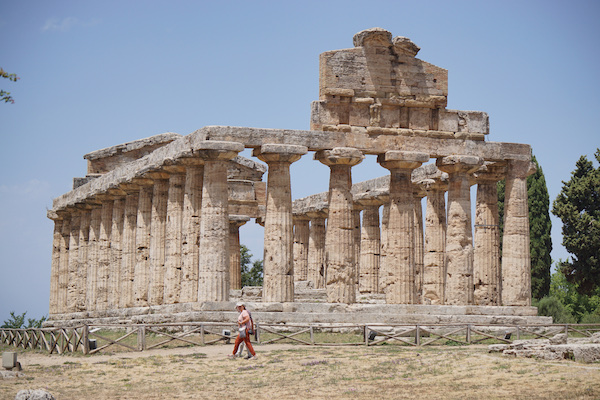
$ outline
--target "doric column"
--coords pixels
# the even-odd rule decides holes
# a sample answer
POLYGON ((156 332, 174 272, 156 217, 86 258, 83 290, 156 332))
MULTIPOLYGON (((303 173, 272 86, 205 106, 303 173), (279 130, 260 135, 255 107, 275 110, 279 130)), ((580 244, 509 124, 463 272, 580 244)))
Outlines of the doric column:
POLYGON ((58 297, 59 275, 61 250, 62 230, 63 220, 61 216, 55 215, 53 218, 54 223, 52 255, 51 269, 50 286, 49 314, 54 314, 58 313, 58 297))
POLYGON ((263 301, 270 302, 294 302, 293 241, 293 229, 290 172, 290 165, 308 151, 305 146, 270 144, 265 144, 259 149, 255 149, 252 154, 268 164, 267 193, 267 200, 264 231, 263 292, 263 301))
POLYGON ((445 305, 462 305, 473 304, 473 257, 470 190, 469 175, 480 167, 483 161, 480 157, 456 155, 438 159, 436 163, 439 169, 449 174, 448 204, 446 240, 446 272, 445 305))
POLYGON ((448 176, 444 173, 437 177, 423 180, 419 183, 426 192, 426 205, 425 228, 424 251, 423 261, 424 265, 423 272, 423 304, 441 305, 444 304, 444 289, 446 273, 445 264, 446 220, 445 192, 448 190, 448 176))
POLYGON ((60 258, 58 282, 58 313, 63 313, 67 312, 67 287, 68 283, 69 251, 71 227, 71 214, 67 212, 63 212, 63 221, 61 235, 60 254, 60 258))
POLYGON ((230 251, 229 274, 231 289, 242 289, 241 274, 241 264, 240 243, 239 228, 251 219, 250 217, 241 215, 229 215, 229 239, 230 251))
POLYGON ((309 220, 307 216, 303 215, 294 216, 294 236, 293 259, 294 279, 296 282, 301 281, 306 281, 308 278, 308 261, 309 239, 309 220))
POLYGON ((420 190, 418 186, 413 184, 413 193, 415 205, 414 206, 414 215, 415 267, 415 287, 416 293, 415 304, 423 304, 423 292, 424 270, 424 243, 423 234, 424 236, 423 222, 422 199, 425 195, 425 192, 420 190))
POLYGON ((499 223, 497 182, 505 177, 506 170, 505 166, 487 162, 475 173, 477 187, 476 208, 474 230, 474 305, 500 305, 500 256, 499 223))
POLYGON ((112 222, 114 199, 110 196, 100 197, 102 202, 98 256, 98 260, 96 292, 96 310, 103 311, 108 309, 108 289, 109 267, 111 260, 111 255, 110 242, 111 238, 112 222))
POLYGON ((530 243, 527 184, 526 178, 535 171, 535 165, 529 161, 508 160, 505 193, 504 225, 502 257, 502 305, 513 306, 531 306, 531 278, 530 243))
POLYGON ((380 243, 380 224, 379 209, 382 202, 377 199, 374 198, 370 199, 361 199, 359 202, 363 209, 361 236, 359 271, 359 277, 358 281, 360 293, 378 293, 379 279, 379 266, 381 246, 380 243))
POLYGON ((152 199, 154 188, 153 189, 154 182, 150 179, 136 178, 133 183, 139 185, 141 188, 139 193, 136 223, 136 262, 134 272, 134 286, 135 306, 148 306, 148 297, 150 270, 150 246, 152 214, 152 199))
POLYGON ((320 212, 310 212, 306 214, 310 219, 309 237, 308 260, 307 280, 313 282, 314 288, 321 289, 325 287, 325 283, 324 279, 325 275, 325 262, 324 258, 325 246, 325 223, 327 212, 322 211, 320 212))
POLYGON ((198 291, 198 301, 228 301, 230 285, 229 278, 229 230, 227 171, 228 161, 237 155, 243 148, 243 144, 235 142, 206 141, 199 144, 199 157, 205 160, 202 196, 201 223, 201 234, 199 256, 198 291))
POLYGON ((355 283, 358 288, 359 282, 359 278, 361 247, 361 214, 362 208, 358 203, 353 203, 352 219, 353 223, 354 245, 354 250, 355 270, 354 275, 356 280, 355 283))
POLYGON ((188 158, 183 160, 186 165, 182 235, 182 274, 180 302, 196 302, 198 298, 198 273, 199 261, 200 229, 203 177, 204 171, 203 160, 196 158, 188 158))
POLYGON ((169 181, 169 174, 162 172, 147 173, 147 177, 154 180, 152 200, 150 250, 150 270, 148 300, 149 305, 158 305, 163 304, 165 279, 165 244, 166 230, 167 208, 169 181))
POLYGON ((73 312, 77 311, 77 281, 79 257, 79 234, 81 219, 81 214, 80 210, 74 210, 71 214, 71 218, 69 242, 69 258, 67 274, 67 289, 66 310, 69 312, 73 312))
POLYGON ((136 233, 140 186, 129 183, 121 185, 121 189, 126 192, 124 211, 122 242, 121 279, 120 289, 121 293, 119 304, 119 308, 126 308, 135 306, 134 278, 136 259, 136 233))
POLYGON ((330 167, 329 196, 329 208, 325 250, 327 301, 331 303, 354 303, 356 296, 355 258, 354 247, 354 227, 352 215, 353 205, 353 198, 350 190, 352 185, 351 168, 364 160, 364 155, 358 149, 341 147, 330 150, 323 150, 315 153, 315 159, 330 167))
POLYGON ((382 280, 386 285, 383 289, 388 304, 415 304, 417 300, 416 296, 415 277, 414 202, 411 178, 412 170, 416 168, 429 159, 429 155, 425 153, 398 151, 389 151, 378 156, 378 161, 382 166, 390 171, 390 178, 389 195, 390 199, 389 218, 387 230, 387 242, 385 266, 386 277, 382 280))
POLYGON ((181 166, 174 165, 165 167, 165 170, 171 173, 168 183, 168 193, 166 219, 165 254, 164 304, 172 304, 180 302, 180 295, 182 271, 182 235, 185 179, 185 167, 181 166))
POLYGON ((123 288, 122 267, 123 231, 124 221, 125 197, 126 193, 119 190, 119 196, 113 203, 112 224, 110 242, 110 258, 108 282, 108 309, 118 309, 120 305, 120 298, 125 295, 123 288))
POLYGON ((88 265, 86 279, 86 311, 92 311, 96 310, 97 288, 97 275, 99 260, 99 250, 100 230, 102 211, 101 205, 99 202, 92 205, 89 236, 88 247, 88 265))
POLYGON ((86 205, 82 206, 82 208, 78 234, 79 236, 79 245, 77 269, 77 283, 75 305, 76 311, 82 311, 86 310, 86 298, 87 280, 88 258, 89 237, 91 217, 91 207, 86 205))
POLYGON ((382 198, 383 204, 382 208, 381 223, 381 230, 380 253, 379 269, 378 280, 378 293, 384 293, 384 288, 388 287, 387 280, 389 275, 387 271, 386 257, 388 245, 388 230, 390 210, 389 196, 388 194, 387 198, 382 198))

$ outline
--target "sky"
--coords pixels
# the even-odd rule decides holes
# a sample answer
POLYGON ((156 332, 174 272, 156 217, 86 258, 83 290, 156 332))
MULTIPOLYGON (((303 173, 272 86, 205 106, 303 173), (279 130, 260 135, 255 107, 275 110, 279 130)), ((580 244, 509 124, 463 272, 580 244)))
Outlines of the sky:
MULTIPOLYGON (((53 199, 72 189, 72 178, 86 175, 86 162, 81 156, 95 150, 167 132, 186 135, 207 125, 222 125, 309 130, 310 102, 318 99, 318 55, 325 51, 352 47, 353 34, 375 26, 389 30, 393 36, 407 36, 422 49, 416 57, 449 70, 448 109, 486 111, 490 116, 490 141, 529 143, 546 177, 551 202, 557 196, 582 154, 591 159, 600 142, 596 121, 600 107, 600 46, 600 2, 578 0, 426 1, 212 1, 152 0, 0 1, 0 67, 21 77, 19 81, 0 80, 0 89, 10 91, 16 103, 0 103, 0 322, 7 319, 11 310, 35 319, 48 314, 53 222, 45 217, 53 199)), ((298 198, 327 190, 329 171, 309 154, 292 165, 292 197, 298 198)), ((241 228, 241 238, 257 259, 262 258, 262 229, 252 221, 241 228)), ((352 171, 354 183, 383 175, 387 172, 370 156, 352 171)), ((552 216, 553 260, 566 259, 568 254, 561 245, 561 222, 552 216)))

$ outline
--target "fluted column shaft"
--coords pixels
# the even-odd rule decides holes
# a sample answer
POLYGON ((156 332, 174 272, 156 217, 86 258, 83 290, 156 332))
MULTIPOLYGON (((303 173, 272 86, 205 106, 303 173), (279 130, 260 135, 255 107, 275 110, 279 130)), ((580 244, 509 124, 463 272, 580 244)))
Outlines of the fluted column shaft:
POLYGON ((482 165, 483 160, 478 157, 468 156, 449 156, 437 160, 437 165, 439 169, 449 174, 448 204, 446 242, 446 272, 445 305, 464 305, 473 304, 473 246, 471 220, 471 208, 469 175, 482 165))
POLYGON ((126 188, 127 194, 125 200, 123 228, 122 243, 121 280, 120 288, 122 292, 120 298, 119 304, 120 308, 134 307, 135 303, 134 278, 136 259, 136 239, 137 215, 139 200, 139 187, 135 185, 131 185, 126 188))
POLYGON ((177 169, 172 165, 171 175, 168 182, 168 199, 166 217, 165 260, 164 299, 164 304, 172 304, 180 302, 180 294, 182 271, 182 235, 185 179, 185 169, 177 169))
POLYGON ((151 180, 136 181, 143 185, 140 190, 136 222, 136 262, 134 272, 134 284, 135 306, 148 306, 148 297, 150 269, 150 244, 152 216, 152 206, 153 184, 151 180))
POLYGON ((362 208, 356 203, 354 203, 353 208, 352 214, 354 239, 354 248, 355 270, 354 275, 356 280, 356 284, 358 288, 359 282, 359 278, 361 247, 361 214, 362 208))
POLYGON ((379 278, 380 244, 380 223, 379 210, 380 204, 375 203, 364 204, 362 223, 359 270, 359 291, 362 293, 378 293, 379 278))
POLYGON ((294 270, 294 277, 295 281, 306 281, 308 278, 308 261, 309 239, 309 219, 303 216, 301 217, 294 217, 294 256, 293 260, 294 270))
POLYGON ((60 248, 60 261, 58 275, 58 313, 63 313, 67 312, 67 288, 68 282, 69 254, 70 237, 71 229, 71 214, 65 213, 62 226, 60 248))
POLYGON ((101 218, 102 214, 102 208, 97 203, 91 211, 90 228, 88 246, 88 263, 86 283, 86 311, 92 311, 96 310, 97 288, 97 275, 99 260, 99 248, 101 218))
POLYGON ((96 300, 96 309, 100 311, 107 310, 108 308, 108 282, 110 269, 111 255, 110 243, 112 231, 112 221, 114 200, 110 199, 102 200, 100 232, 99 241, 99 257, 97 273, 96 300))
POLYGON ((427 197, 425 223, 423 287, 423 303, 427 304, 440 305, 444 304, 444 292, 446 272, 445 263, 446 219, 445 192, 448 188, 447 177, 441 179, 428 179, 423 182, 422 185, 426 191, 427 197))
POLYGON ((411 171, 429 159, 428 155, 423 153, 396 151, 389 151, 384 154, 378 156, 378 162, 385 168, 390 170, 390 182, 389 195, 390 199, 389 218, 387 230, 387 239, 385 275, 381 280, 384 285, 383 290, 388 304, 415 304, 417 300, 417 293, 415 283, 415 262, 414 207, 413 189, 411 181, 411 171))
POLYGON ((63 220, 62 219, 54 219, 54 227, 53 236, 51 269, 50 284, 49 314, 54 314, 58 313, 58 297, 59 275, 60 266, 61 246, 62 230, 63 220))
POLYGON ((535 165, 528 161, 521 161, 509 160, 507 170, 505 193, 505 203, 502 260, 502 305, 515 306, 531 306, 531 271, 529 226, 528 197, 526 177, 535 171, 535 165))
POLYGON ((310 219, 309 237, 308 260, 307 280, 313 282, 314 288, 321 289, 325 287, 324 281, 325 267, 324 259, 325 243, 325 225, 326 213, 314 213, 309 215, 310 219))
POLYGON ((69 242, 69 258, 67 274, 67 298, 66 300, 67 312, 73 312, 77 311, 77 279, 79 263, 79 242, 80 237, 79 233, 81 221, 81 213, 78 209, 71 214, 71 222, 69 242))
POLYGON ((384 288, 387 287, 387 279, 388 275, 386 258, 388 245, 388 231, 390 210, 389 195, 388 198, 384 203, 382 208, 381 225, 380 260, 379 264, 378 285, 378 293, 384 293, 384 288))
POLYGON ((165 273, 165 245, 166 229, 167 209, 168 191, 169 183, 167 174, 159 173, 153 176, 155 180, 153 190, 152 203, 150 249, 150 282, 148 296, 148 301, 149 305, 158 305, 163 304, 164 295, 165 273))
POLYGON ((124 216, 125 202, 125 197, 121 197, 114 200, 113 205, 112 222, 110 242, 110 258, 108 282, 108 309, 117 309, 120 305, 120 298, 125 295, 122 285, 122 259, 123 237, 124 216))
POLYGON ((230 216, 229 227, 230 260, 229 269, 230 281, 231 289, 242 289, 241 264, 240 241, 239 228, 249 220, 249 217, 241 216, 230 216))
POLYGON ((198 301, 228 301, 230 285, 229 278, 229 227, 228 206, 227 163, 244 148, 240 143, 211 141, 202 143, 198 156, 205 161, 202 196, 201 223, 201 231, 198 282, 198 301))
POLYGON ((327 301, 331 303, 354 303, 356 298, 356 289, 354 239, 354 227, 352 215, 353 207, 353 198, 350 191, 352 185, 351 168, 363 161, 364 156, 359 150, 351 148, 335 148, 331 150, 325 150, 315 153, 315 159, 330 167, 328 224, 327 224, 325 249, 327 301))
POLYGON ((184 194, 183 224, 182 231, 182 273, 180 302, 195 302, 198 298, 198 277, 200 234, 200 224, 202 200, 202 192, 204 168, 202 159, 188 159, 186 171, 184 194))
POLYGON ((424 267, 424 241, 423 237, 424 233, 423 224, 423 215, 421 199, 424 197, 424 193, 416 192, 414 194, 414 227, 415 269, 415 289, 416 293, 415 304, 423 304, 424 267))
POLYGON ((76 277, 77 280, 75 297, 75 307, 76 311, 82 311, 86 310, 86 299, 87 279, 88 257, 89 239, 91 216, 91 211, 88 206, 82 210, 79 227, 79 242, 77 258, 78 258, 76 277))
POLYGON ((268 164, 267 193, 267 200, 264 232, 263 301, 272 302, 294 302, 293 240, 293 224, 291 190, 290 165, 307 152, 307 148, 303 146, 270 144, 266 144, 255 150, 252 154, 268 164))

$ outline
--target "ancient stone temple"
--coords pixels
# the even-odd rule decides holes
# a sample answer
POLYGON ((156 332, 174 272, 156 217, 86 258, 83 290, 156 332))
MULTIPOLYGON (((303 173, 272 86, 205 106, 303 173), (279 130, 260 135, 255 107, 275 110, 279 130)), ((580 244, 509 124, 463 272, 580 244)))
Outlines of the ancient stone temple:
POLYGON ((536 320, 536 310, 530 306, 530 264, 526 177, 533 171, 530 145, 488 141, 489 121, 486 112, 447 110, 448 71, 416 58, 419 48, 410 40, 376 27, 355 34, 353 48, 326 52, 320 55, 319 99, 312 104, 310 131, 220 126, 206 126, 184 137, 171 132, 89 153, 87 177, 75 179, 73 190, 55 199, 48 215, 55 223, 51 272, 50 324, 87 320, 119 322, 205 320, 227 319, 234 310, 231 302, 243 298, 263 321, 346 322, 432 322, 454 321, 502 323, 536 320), (238 228, 252 219, 264 226, 264 284, 262 288, 241 288, 238 228), (330 169, 329 191, 293 201, 290 165, 307 154, 330 169), (371 181, 352 183, 352 168, 365 160, 365 155, 375 155, 383 176, 371 181), (506 178, 505 220, 501 260, 496 182, 506 178), (237 156, 244 148, 252 150, 253 160, 237 156), (477 185, 477 199, 471 201, 470 186, 477 185))

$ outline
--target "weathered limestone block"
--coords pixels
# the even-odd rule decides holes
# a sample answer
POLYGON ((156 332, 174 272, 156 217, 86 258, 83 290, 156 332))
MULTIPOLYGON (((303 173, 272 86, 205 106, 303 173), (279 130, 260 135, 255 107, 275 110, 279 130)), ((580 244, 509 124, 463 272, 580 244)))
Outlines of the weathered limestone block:
POLYGON ((198 156, 205 161, 202 194, 201 225, 201 233, 199 255, 198 288, 198 301, 227 301, 229 297, 230 284, 229 277, 229 228, 228 207, 227 162, 237 155, 243 148, 242 143, 232 142, 211 141, 199 144, 198 156))
POLYGON ((253 155, 268 164, 267 199, 264 234, 264 256, 263 301, 269 301, 290 302, 294 301, 293 242, 293 228, 291 190, 290 174, 289 170, 290 164, 300 159, 307 151, 307 147, 272 144, 266 144, 254 150, 253 155))
POLYGON ((308 256, 308 263, 307 280, 313 283, 315 289, 321 289, 325 287, 325 283, 324 279, 325 275, 325 260, 324 256, 325 252, 325 223, 327 212, 325 211, 313 211, 306 214, 310 219, 309 241, 308 256))
POLYGON ((134 307, 135 303, 134 276, 136 261, 136 239, 137 217, 140 187, 136 185, 131 184, 127 185, 122 185, 121 188, 127 193, 125 199, 122 244, 121 277, 121 284, 120 282, 121 293, 119 303, 120 308, 134 307))
POLYGON ((249 218, 251 217, 239 215, 229 215, 229 233, 230 255, 230 265, 229 272, 231 289, 242 289, 241 264, 240 241, 239 228, 251 219, 249 218))
POLYGON ((359 272, 358 287, 360 293, 378 293, 379 277, 380 245, 380 225, 379 210, 381 201, 376 199, 365 200, 358 201, 363 208, 363 214, 361 234, 360 259, 358 270, 359 272))
POLYGON ((506 168, 502 165, 487 162, 474 174, 477 182, 477 192, 474 241, 474 305, 500 305, 501 278, 500 269, 500 241, 497 182, 504 178, 506 168))
POLYGON ((354 240, 354 227, 352 218, 353 202, 351 191, 352 182, 351 175, 351 167, 360 163, 364 159, 364 155, 358 150, 353 148, 335 148, 331 150, 323 150, 315 153, 315 159, 330 167, 329 198, 329 208, 325 250, 327 301, 331 303, 354 303, 356 295, 356 290, 354 240))
POLYGON ((69 240, 69 258, 67 274, 66 312, 73 312, 77 311, 76 302, 77 304, 77 279, 79 247, 79 233, 81 221, 81 212, 78 210, 74 210, 71 215, 71 228, 69 240))
MULTIPOLYGON (((125 200, 125 196, 114 200, 110 244, 110 258, 108 282, 108 309, 115 309, 120 307, 120 297, 124 295, 124 287, 121 286, 122 280, 121 272, 123 247, 123 235, 125 200)), ((127 195, 124 191, 121 195, 127 195)))
POLYGON ((502 256, 502 305, 527 306, 531 304, 531 293, 529 220, 526 177, 535 172, 535 165, 529 161, 522 161, 508 160, 505 193, 505 213, 502 256))
POLYGON ((419 183, 426 191, 427 199, 425 225, 424 253, 423 260, 424 265, 423 278, 423 304, 439 305, 444 304, 444 289, 446 272, 444 260, 445 256, 446 226, 446 210, 444 194, 448 187, 448 175, 439 171, 437 175, 430 178, 421 180, 419 183))
POLYGON ((148 300, 149 305, 156 305, 163 304, 164 297, 165 275, 165 248, 166 228, 168 193, 169 182, 167 173, 157 172, 148 175, 149 178, 154 179, 153 193, 152 198, 151 225, 150 248, 150 268, 148 300))
POLYGON ((203 160, 196 158, 188 158, 187 161, 184 195, 183 223, 182 240, 182 263, 181 302, 193 302, 197 301, 198 295, 198 278, 199 256, 200 234, 200 224, 202 201, 202 192, 204 169, 203 160))
POLYGON ((110 248, 111 240, 112 220, 114 200, 109 196, 102 198, 100 232, 98 250, 98 265, 96 277, 96 310, 102 311, 108 309, 108 282, 110 269, 111 255, 111 250, 110 248))
POLYGON ((457 155, 445 157, 437 160, 436 164, 439 169, 449 174, 448 205, 446 239, 446 272, 445 305, 462 305, 473 304, 473 257, 470 190, 469 175, 480 167, 484 161, 478 157, 457 155))
POLYGON ((391 304, 415 304, 417 300, 417 295, 415 283, 415 256, 414 247, 415 243, 414 226, 414 206, 413 189, 411 181, 411 174, 413 170, 429 159, 429 155, 425 153, 397 151, 390 151, 378 156, 378 162, 385 168, 390 170, 390 187, 389 192, 390 202, 389 219, 387 229, 387 240, 384 276, 379 281, 385 285, 382 289, 386 296, 386 303, 391 304))
POLYGON ((136 222, 136 262, 134 272, 134 280, 135 306, 148 306, 148 294, 150 278, 150 247, 152 214, 152 209, 153 181, 149 179, 137 179, 133 182, 140 185, 139 199, 136 222))
POLYGON ((180 166, 165 167, 171 174, 169 178, 165 233, 165 266, 164 289, 164 304, 173 304, 180 302, 180 296, 182 265, 181 261, 183 214, 184 200, 185 172, 185 168, 180 166))
POLYGON ((294 216, 294 252, 293 250, 294 257, 293 261, 294 271, 294 278, 295 282, 304 281, 308 280, 308 262, 309 240, 309 219, 305 216, 294 216))

